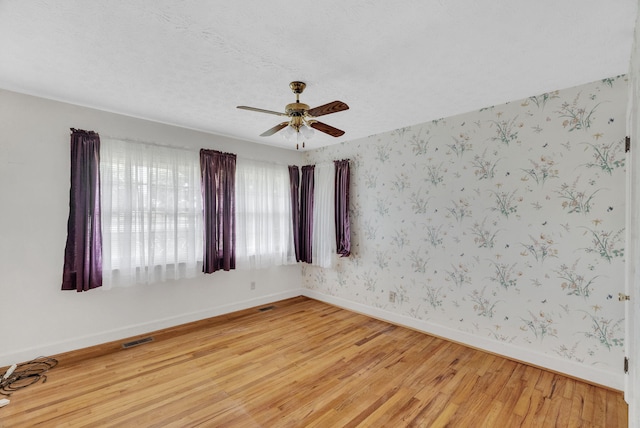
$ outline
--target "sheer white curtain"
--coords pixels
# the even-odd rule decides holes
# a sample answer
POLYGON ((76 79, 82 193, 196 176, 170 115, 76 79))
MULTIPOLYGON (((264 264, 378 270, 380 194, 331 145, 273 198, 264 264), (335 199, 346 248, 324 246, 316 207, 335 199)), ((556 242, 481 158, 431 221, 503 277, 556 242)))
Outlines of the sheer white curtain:
POLYGON ((335 168, 333 163, 316 165, 314 172, 314 196, 313 217, 312 264, 327 268, 331 266, 334 252, 336 252, 335 233, 335 168))
POLYGON ((288 167, 269 163, 237 158, 236 163, 236 265, 238 269, 257 269, 273 266, 296 263, 291 212, 290 191, 288 167))
POLYGON ((202 222, 202 201, 198 152, 110 139, 104 139, 101 150, 102 215, 103 237, 103 275, 104 287, 132 285, 138 283, 148 283, 195 276, 202 268, 203 235, 202 222))

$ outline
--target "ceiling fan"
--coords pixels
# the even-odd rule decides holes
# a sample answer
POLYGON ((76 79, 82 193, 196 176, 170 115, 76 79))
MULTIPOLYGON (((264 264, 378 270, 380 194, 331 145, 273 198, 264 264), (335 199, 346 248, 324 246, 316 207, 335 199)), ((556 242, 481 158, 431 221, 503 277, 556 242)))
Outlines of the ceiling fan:
MULTIPOLYGON (((270 136, 286 128, 299 135, 301 130, 306 137, 310 127, 334 137, 340 137, 345 133, 344 131, 318 121, 314 118, 325 115, 338 112, 349 109, 348 105, 341 101, 334 101, 317 107, 311 108, 306 104, 299 102, 299 96, 304 90, 306 86, 305 82, 295 81, 289 84, 292 91, 296 96, 296 102, 285 105, 285 113, 246 106, 237 106, 237 108, 247 110, 287 117, 290 119, 281 123, 264 132, 259 135, 265 137, 270 136)), ((298 143, 295 148, 298 149, 298 143)))

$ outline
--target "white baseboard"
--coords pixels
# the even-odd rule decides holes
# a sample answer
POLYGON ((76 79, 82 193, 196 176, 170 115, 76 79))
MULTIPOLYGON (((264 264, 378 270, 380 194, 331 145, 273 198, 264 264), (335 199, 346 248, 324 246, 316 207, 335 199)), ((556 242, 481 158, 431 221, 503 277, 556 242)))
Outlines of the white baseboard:
POLYGON ((321 293, 314 290, 305 289, 301 292, 305 296, 398 325, 407 327, 478 349, 535 366, 576 378, 595 384, 622 391, 624 387, 624 375, 621 369, 620 373, 608 371, 542 353, 530 348, 524 348, 507 343, 496 341, 486 337, 479 336, 438 324, 401 315, 341 298, 321 293))
POLYGON ((230 313, 303 295, 303 289, 295 289, 288 291, 265 295, 255 298, 214 307, 204 310, 156 320, 107 331, 63 341, 51 343, 44 343, 39 346, 0 354, 0 367, 31 360, 40 356, 50 356, 62 353, 85 348, 148 333, 200 320, 230 313))

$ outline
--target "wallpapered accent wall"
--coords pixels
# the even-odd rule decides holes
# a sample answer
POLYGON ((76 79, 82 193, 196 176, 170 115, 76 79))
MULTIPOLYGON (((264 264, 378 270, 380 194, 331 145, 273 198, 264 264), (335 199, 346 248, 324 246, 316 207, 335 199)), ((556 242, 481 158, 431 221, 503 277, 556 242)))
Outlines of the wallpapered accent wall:
POLYGON ((547 93, 461 115, 437 120, 308 152, 309 164, 347 158, 352 160, 351 214, 352 218, 352 257, 335 260, 331 269, 307 265, 302 268, 305 288, 366 305, 541 352, 581 364, 620 371, 624 344, 624 305, 618 301, 618 292, 624 291, 625 201, 625 158, 624 147, 627 89, 627 76, 618 76, 578 87, 547 93), (395 302, 390 302, 390 292, 395 293, 395 302))

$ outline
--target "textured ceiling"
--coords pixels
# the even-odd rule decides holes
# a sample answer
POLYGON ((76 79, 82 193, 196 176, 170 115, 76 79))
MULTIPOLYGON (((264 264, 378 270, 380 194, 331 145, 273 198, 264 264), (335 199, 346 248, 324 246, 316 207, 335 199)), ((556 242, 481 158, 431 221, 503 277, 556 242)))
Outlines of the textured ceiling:
POLYGON ((257 136, 283 120, 276 116, 235 109, 238 104, 279 111, 295 99, 287 84, 300 79, 308 85, 300 100, 313 107, 335 100, 345 101, 351 109, 322 117, 321 121, 346 131, 340 139, 318 134, 306 144, 308 150, 558 89, 565 88, 628 72, 637 0, 405 0, 393 2, 378 0, 271 1, 153 0, 0 0, 0 88, 295 150, 295 146, 278 135, 262 137, 257 136))

